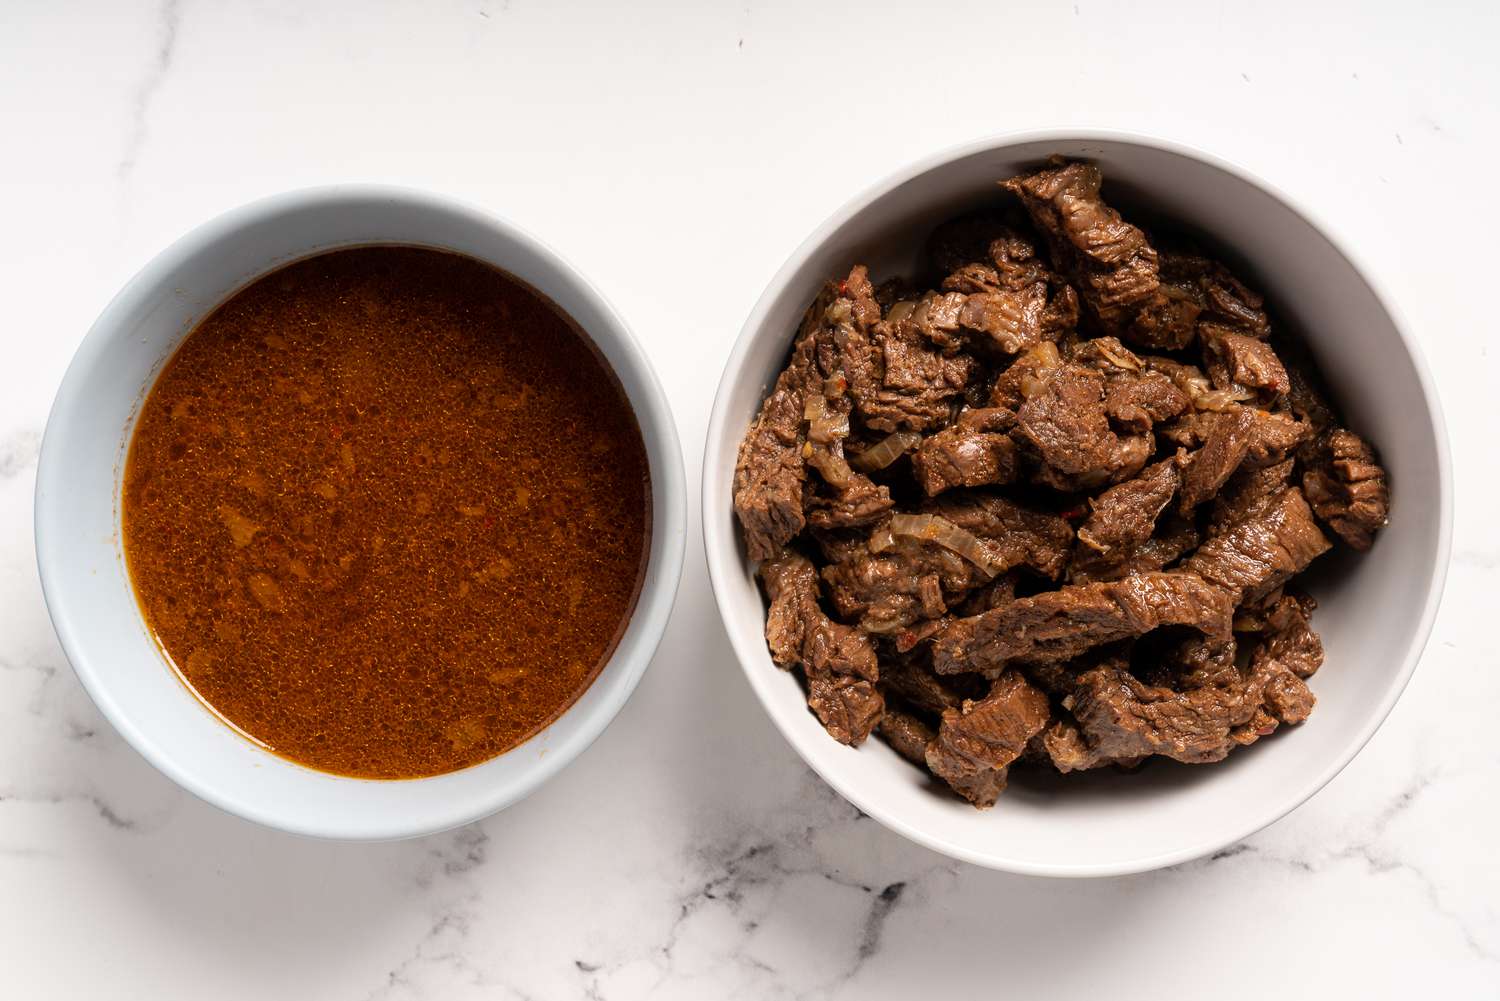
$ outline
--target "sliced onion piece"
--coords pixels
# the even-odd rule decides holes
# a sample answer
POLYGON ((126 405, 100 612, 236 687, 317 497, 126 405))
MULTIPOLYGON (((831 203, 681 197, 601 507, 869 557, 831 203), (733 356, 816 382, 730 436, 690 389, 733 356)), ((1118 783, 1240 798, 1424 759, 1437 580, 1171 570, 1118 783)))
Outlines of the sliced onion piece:
POLYGON ((847 437, 849 430, 849 420, 847 414, 831 411, 824 396, 816 393, 809 393, 804 404, 804 418, 809 422, 808 439, 821 444, 827 444, 847 437))
POLYGON ((1096 342, 1101 355, 1118 368, 1128 371, 1139 371, 1142 367, 1140 360, 1130 352, 1118 350, 1102 339, 1096 342))
POLYGON ((851 463, 854 468, 864 472, 869 472, 887 467, 921 442, 922 436, 915 432, 895 432, 850 459, 851 463))
POLYGON ((841 489, 846 488, 852 482, 855 475, 847 460, 840 454, 835 454, 825 449, 809 447, 805 451, 806 461, 815 468, 829 485, 841 489))
POLYGON ((1194 404, 1199 410, 1224 411, 1232 409, 1246 401, 1254 399, 1254 393, 1241 387, 1234 389, 1210 390, 1199 395, 1192 400, 1194 404))
POLYGON ((898 514, 890 518, 889 529, 893 536, 903 536, 934 543, 957 554, 970 562, 992 577, 1006 569, 1005 565, 988 552, 978 537, 940 516, 929 514, 898 514))
POLYGON ((917 306, 917 302, 906 300, 896 302, 892 305, 886 318, 892 324, 898 323, 910 317, 913 313, 917 306))

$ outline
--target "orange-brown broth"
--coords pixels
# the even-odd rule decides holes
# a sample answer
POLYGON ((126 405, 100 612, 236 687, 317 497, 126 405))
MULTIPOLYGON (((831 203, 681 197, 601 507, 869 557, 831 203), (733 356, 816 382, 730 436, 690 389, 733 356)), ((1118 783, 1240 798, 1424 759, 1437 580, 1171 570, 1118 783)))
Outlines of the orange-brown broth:
POLYGON ((285 267, 242 290, 201 323, 169 362, 143 404, 125 470, 123 525, 128 569, 150 627, 188 685, 221 716, 269 749, 317 769, 366 777, 416 777, 464 768, 512 748, 554 719, 584 692, 610 653, 636 601, 649 537, 650 493, 644 443, 627 399, 597 353, 556 306, 498 270, 464 257, 417 248, 363 247, 329 253, 285 267))

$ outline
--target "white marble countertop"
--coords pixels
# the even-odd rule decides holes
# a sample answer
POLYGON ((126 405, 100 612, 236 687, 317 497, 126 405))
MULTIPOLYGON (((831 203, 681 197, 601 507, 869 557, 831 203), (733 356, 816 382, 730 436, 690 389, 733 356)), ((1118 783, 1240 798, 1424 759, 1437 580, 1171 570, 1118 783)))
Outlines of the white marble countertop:
POLYGON ((0 996, 15 998, 661 998, 858 998, 1171 994, 1175 996, 1495 997, 1500 990, 1499 646, 1486 588, 1500 588, 1500 536, 1484 498, 1497 479, 1492 351, 1496 204, 1488 174, 1500 157, 1493 107, 1500 90, 1497 7, 1481 4, 1170 4, 1039 3, 920 5, 710 2, 559 7, 534 0, 356 1, 10 3, 0 17, 0 195, 5 201, 0 298, 0 996), (1456 551, 1445 605, 1418 675, 1382 731, 1342 776, 1286 820, 1211 859, 1150 875, 1078 883, 1019 878, 959 865, 907 843, 854 812, 806 769, 773 729, 733 663, 709 594, 695 514, 680 601, 655 664, 614 726, 566 772, 530 800, 486 822, 421 842, 351 847, 295 840, 226 816, 182 793, 122 744, 75 681, 47 622, 33 560, 30 492, 48 402, 79 339, 108 298, 155 251, 204 218, 259 194, 348 178, 414 184, 470 199, 541 233, 594 277, 645 340, 673 402, 694 482, 713 388, 729 345, 763 284, 805 234, 849 194, 911 159, 988 132, 1073 124, 1135 128, 1213 148, 1316 205, 1370 263, 1422 337, 1449 411, 1458 486, 1456 551))

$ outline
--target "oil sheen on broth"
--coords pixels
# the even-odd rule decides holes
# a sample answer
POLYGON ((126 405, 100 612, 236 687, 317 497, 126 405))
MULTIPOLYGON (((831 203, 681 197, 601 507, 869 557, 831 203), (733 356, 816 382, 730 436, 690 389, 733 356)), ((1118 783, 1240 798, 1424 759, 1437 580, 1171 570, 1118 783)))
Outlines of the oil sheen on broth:
POLYGON ((505 274, 469 258, 417 248, 363 247, 323 254, 276 271, 239 292, 197 327, 166 366, 143 404, 124 473, 123 522, 127 566, 148 624, 184 680, 218 715, 272 751, 320 770, 363 777, 414 778, 463 768, 505 752, 553 720, 582 694, 610 654, 634 606, 647 553, 650 495, 644 441, 624 393, 593 348, 556 306, 505 274))

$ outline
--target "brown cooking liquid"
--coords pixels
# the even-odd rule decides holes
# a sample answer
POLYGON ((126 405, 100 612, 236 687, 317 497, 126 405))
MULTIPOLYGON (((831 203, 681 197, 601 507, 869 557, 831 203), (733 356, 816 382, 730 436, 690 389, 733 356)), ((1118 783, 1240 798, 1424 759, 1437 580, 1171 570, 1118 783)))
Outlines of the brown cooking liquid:
POLYGON ((328 772, 379 778, 415 777, 457 770, 511 749, 557 717, 586 690, 621 634, 638 594, 649 534, 649 482, 643 440, 623 391, 592 348, 557 307, 509 277, 469 258, 416 248, 366 247, 329 253, 285 267, 242 290, 200 324, 168 363, 143 405, 126 466, 122 519, 128 568, 150 627, 184 679, 222 718, 278 754, 328 772))

